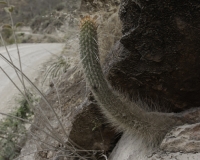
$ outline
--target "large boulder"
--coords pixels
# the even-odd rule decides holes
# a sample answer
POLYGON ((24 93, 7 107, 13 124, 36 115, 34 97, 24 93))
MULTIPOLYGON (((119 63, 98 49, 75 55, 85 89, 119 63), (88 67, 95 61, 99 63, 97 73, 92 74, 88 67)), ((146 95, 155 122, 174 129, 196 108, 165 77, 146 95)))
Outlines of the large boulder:
POLYGON ((135 100, 139 98, 146 102, 155 108, 154 104, 160 105, 157 109, 163 112, 166 111, 173 111, 178 112, 193 107, 198 107, 200 104, 200 69, 200 15, 199 2, 195 0, 182 0, 181 2, 176 0, 136 0, 122 0, 119 14, 123 27, 123 35, 119 42, 115 46, 109 55, 104 69, 108 80, 113 87, 127 95, 131 100, 135 100))
MULTIPOLYGON (((195 0, 184 0, 180 1, 172 0, 121 0, 120 10, 119 14, 123 27, 122 31, 123 35, 119 42, 116 43, 106 60, 104 67, 104 71, 107 79, 112 86, 124 94, 131 100, 136 100, 140 99, 149 104, 152 110, 164 112, 179 112, 191 108, 200 106, 200 68, 200 13, 199 2, 195 0)), ((124 134, 118 143, 110 156, 110 160, 140 160, 173 159, 184 160, 186 159, 195 160, 199 159, 199 132, 200 134, 199 123, 177 127, 168 134, 166 136, 161 145, 161 150, 153 150, 151 146, 147 146, 142 140, 135 135, 124 134)), ((199 117, 199 111, 193 114, 193 116, 199 117)), ((191 116, 186 116, 185 119, 192 118, 191 116)))

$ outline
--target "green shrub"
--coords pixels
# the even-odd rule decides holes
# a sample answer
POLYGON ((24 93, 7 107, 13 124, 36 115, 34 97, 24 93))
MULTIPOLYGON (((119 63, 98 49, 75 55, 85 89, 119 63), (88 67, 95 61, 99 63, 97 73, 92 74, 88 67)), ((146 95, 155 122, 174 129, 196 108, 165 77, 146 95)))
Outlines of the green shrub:
MULTIPOLYGON (((10 117, 8 117, 0 121, 0 160, 12 160, 17 157, 20 153, 21 148, 24 142, 26 135, 26 130, 24 121, 10 117)), ((29 104, 25 98, 22 98, 18 100, 19 108, 11 115, 24 119, 28 119, 33 113, 30 108, 29 104)), ((28 98, 31 103, 33 102, 32 95, 28 95, 28 98)))
POLYGON ((13 32, 12 33, 12 29, 8 28, 3 28, 2 31, 2 37, 5 39, 7 39, 11 37, 13 32))

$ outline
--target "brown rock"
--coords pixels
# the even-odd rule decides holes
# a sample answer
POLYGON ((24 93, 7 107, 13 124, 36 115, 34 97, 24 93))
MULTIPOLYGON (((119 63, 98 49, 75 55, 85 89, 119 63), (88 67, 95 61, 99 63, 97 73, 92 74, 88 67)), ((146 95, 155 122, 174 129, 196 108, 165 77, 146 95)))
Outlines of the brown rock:
POLYGON ((198 124, 188 125, 181 126, 176 128, 166 135, 166 136, 161 145, 161 148, 166 151, 175 152, 180 152, 180 151, 184 152, 188 152, 192 153, 196 152, 200 152, 200 123, 196 123, 198 124))
POLYGON ((107 78, 113 87, 123 92, 131 99, 135 99, 140 98, 144 101, 150 104, 155 103, 160 105, 160 111, 173 111, 178 112, 193 107, 198 107, 200 104, 200 69, 200 14, 199 3, 195 0, 184 0, 180 2, 175 0, 160 0, 152 1, 138 0, 137 3, 134 1, 128 1, 122 0, 121 2, 120 17, 123 24, 123 36, 120 41, 116 45, 108 57, 105 67, 104 67, 107 78))
POLYGON ((98 156, 98 152, 100 153, 104 153, 108 154, 108 152, 113 148, 112 144, 114 141, 116 137, 116 133, 114 128, 109 125, 102 114, 98 106, 94 103, 89 102, 85 105, 83 110, 81 114, 77 115, 74 122, 73 123, 73 127, 70 133, 69 138, 81 147, 85 149, 86 150, 96 150, 98 156))

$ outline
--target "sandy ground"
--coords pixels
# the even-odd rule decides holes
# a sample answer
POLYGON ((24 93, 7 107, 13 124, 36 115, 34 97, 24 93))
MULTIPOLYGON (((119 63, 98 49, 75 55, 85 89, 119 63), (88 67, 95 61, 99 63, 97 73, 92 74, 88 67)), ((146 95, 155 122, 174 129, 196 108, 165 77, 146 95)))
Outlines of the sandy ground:
MULTIPOLYGON (((48 60, 52 55, 53 54, 59 54, 62 50, 64 46, 64 44, 56 43, 45 43, 47 44, 41 43, 43 44, 20 44, 19 47, 20 52, 21 56, 23 72, 30 78, 30 80, 34 82, 36 78, 36 77, 40 76, 38 74, 42 67, 42 64, 48 60)), ((15 100, 14 96, 18 95, 20 93, 19 92, 5 75, 1 69, 0 72, 0 112, 7 113, 9 113, 14 106, 15 108, 15 100)), ((22 87, 20 83, 14 70, 2 59, 0 59, 0 65, 12 79, 21 89, 22 87)), ((12 46, 8 46, 9 53, 11 54, 14 64, 19 67, 19 63, 18 59, 17 50, 15 45, 10 45, 12 46)), ((7 57, 9 57, 8 56, 4 47, 0 47, 0 53, 7 57)), ((4 116, 0 115, 0 119, 4 116)))

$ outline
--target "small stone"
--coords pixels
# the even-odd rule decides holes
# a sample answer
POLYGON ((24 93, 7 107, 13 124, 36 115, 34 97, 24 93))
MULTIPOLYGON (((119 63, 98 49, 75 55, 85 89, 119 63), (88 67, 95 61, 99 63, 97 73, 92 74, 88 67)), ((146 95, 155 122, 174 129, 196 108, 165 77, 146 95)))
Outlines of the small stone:
POLYGON ((54 152, 50 151, 47 153, 47 158, 49 159, 53 157, 53 153, 54 152))

